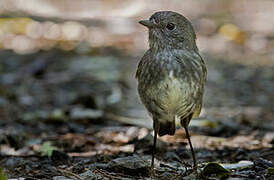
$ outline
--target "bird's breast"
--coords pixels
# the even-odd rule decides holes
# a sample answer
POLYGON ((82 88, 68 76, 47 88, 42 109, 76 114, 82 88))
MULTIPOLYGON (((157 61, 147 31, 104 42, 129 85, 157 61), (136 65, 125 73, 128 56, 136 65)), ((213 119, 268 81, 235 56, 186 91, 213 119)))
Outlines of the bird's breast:
POLYGON ((193 93, 193 89, 190 88, 190 84, 182 79, 176 78, 172 75, 173 73, 174 72, 170 71, 168 76, 166 76, 165 80, 158 84, 159 85, 153 88, 155 92, 158 91, 157 96, 158 96, 158 100, 159 102, 169 114, 178 114, 183 107, 185 110, 191 101, 190 98, 191 98, 193 93))

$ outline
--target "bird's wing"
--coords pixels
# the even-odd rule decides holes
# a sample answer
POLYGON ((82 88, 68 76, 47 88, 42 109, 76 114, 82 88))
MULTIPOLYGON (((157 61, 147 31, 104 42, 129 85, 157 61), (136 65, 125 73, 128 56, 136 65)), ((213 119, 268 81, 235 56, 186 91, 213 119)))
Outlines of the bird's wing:
POLYGON ((143 66, 145 62, 149 60, 150 56, 149 57, 150 53, 150 50, 146 51, 146 52, 139 63, 137 69, 135 77, 136 78, 138 79, 141 73, 142 69, 143 66))

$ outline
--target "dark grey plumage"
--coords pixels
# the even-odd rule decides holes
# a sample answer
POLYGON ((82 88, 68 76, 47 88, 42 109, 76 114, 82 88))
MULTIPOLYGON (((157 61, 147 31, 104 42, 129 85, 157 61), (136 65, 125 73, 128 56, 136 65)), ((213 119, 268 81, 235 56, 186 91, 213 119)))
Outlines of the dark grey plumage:
POLYGON ((137 80, 138 78, 138 90, 141 100, 152 117, 154 124, 154 129, 157 134, 161 136, 168 134, 172 136, 175 132, 175 118, 179 118, 183 127, 187 128, 188 125, 191 118, 199 116, 202 107, 204 87, 206 80, 206 69, 205 64, 198 51, 195 40, 197 39, 193 28, 190 22, 183 16, 175 12, 169 11, 162 11, 154 13, 149 20, 140 21, 141 24, 148 27, 149 31, 149 49, 145 54, 139 63, 136 75, 137 80))

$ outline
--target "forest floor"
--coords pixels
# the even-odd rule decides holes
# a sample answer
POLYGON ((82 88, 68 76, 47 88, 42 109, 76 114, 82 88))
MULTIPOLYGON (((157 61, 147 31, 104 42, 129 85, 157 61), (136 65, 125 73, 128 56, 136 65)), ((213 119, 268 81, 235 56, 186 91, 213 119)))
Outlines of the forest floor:
POLYGON ((139 101, 136 91, 136 81, 134 77, 136 64, 140 57, 132 57, 124 55, 119 51, 107 48, 95 50, 85 55, 74 52, 64 52, 55 50, 27 55, 17 55, 9 51, 0 51, 0 125, 0 167, 8 179, 53 179, 57 180, 72 179, 200 179, 218 179, 222 178, 237 179, 269 179, 274 178, 274 125, 273 117, 274 95, 274 72, 272 67, 263 66, 253 67, 230 62, 207 55, 203 55, 206 60, 208 69, 208 79, 205 97, 205 106, 200 119, 193 120, 190 126, 191 136, 199 166, 198 175, 192 172, 192 159, 185 133, 181 127, 177 129, 175 136, 165 136, 158 139, 155 169, 151 172, 150 166, 152 142, 151 127, 151 122, 139 101))

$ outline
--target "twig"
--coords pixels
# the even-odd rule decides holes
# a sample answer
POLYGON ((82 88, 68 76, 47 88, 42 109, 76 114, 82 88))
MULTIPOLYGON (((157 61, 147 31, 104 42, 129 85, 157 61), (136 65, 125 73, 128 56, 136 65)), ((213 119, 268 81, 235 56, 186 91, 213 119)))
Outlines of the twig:
POLYGON ((259 156, 264 156, 262 157, 272 155, 274 154, 274 150, 271 151, 265 152, 264 152, 259 156))
POLYGON ((72 177, 74 177, 78 180, 83 180, 83 178, 76 174, 72 172, 66 170, 58 169, 57 170, 63 174, 61 175, 72 177))
MULTIPOLYGON (((118 179, 120 180, 121 178, 122 177, 134 179, 135 179, 138 177, 135 177, 131 176, 118 173, 113 173, 100 169, 97 168, 93 171, 95 172, 97 171, 98 173, 105 177, 112 179, 118 179)), ((139 178, 140 178, 139 176, 138 179, 139 178)))

